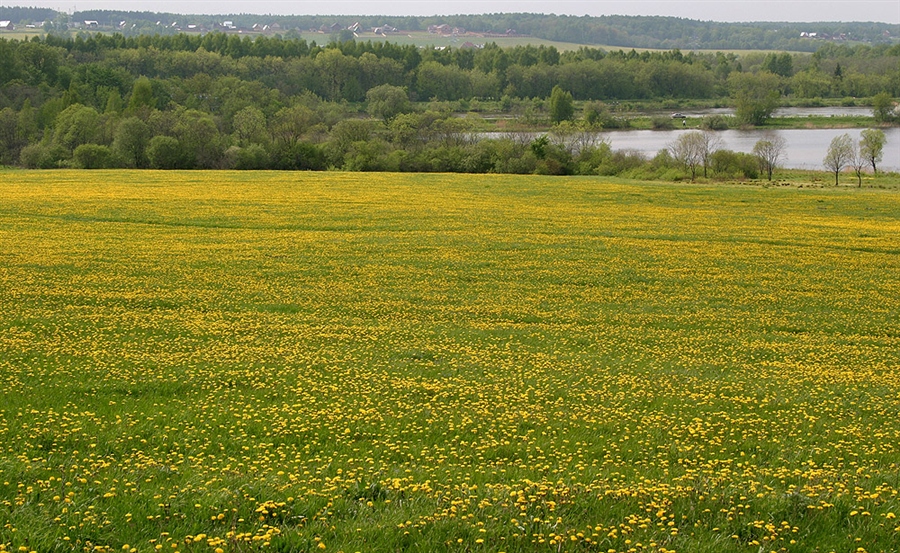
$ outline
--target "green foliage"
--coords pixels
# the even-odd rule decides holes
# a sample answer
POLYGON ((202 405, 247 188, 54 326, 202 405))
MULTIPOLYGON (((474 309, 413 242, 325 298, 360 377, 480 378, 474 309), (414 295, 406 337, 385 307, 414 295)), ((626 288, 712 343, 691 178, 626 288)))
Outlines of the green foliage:
POLYGON ((667 116, 662 115, 658 115, 651 118, 651 127, 655 130, 668 130, 674 128, 674 124, 672 118, 667 116))
MULTIPOLYGON (((225 151, 226 165, 230 168, 240 170, 255 170, 266 169, 270 167, 269 154, 260 144, 251 144, 245 147, 233 146, 225 151)), ((298 167, 292 167, 294 170, 298 167)))
POLYGON ((883 158, 883 151, 886 140, 884 132, 879 129, 866 129, 861 132, 861 136, 859 144, 859 153, 862 159, 871 165, 873 173, 877 173, 877 163, 881 162, 883 158))
POLYGON ((152 83, 148 78, 143 76, 135 80, 129 100, 128 109, 133 112, 143 108, 147 108, 156 107, 156 101, 153 95, 152 83))
POLYGON ((191 167, 191 162, 177 138, 161 135, 157 135, 150 139, 146 152, 150 167, 157 169, 182 169, 191 167))
POLYGON ((131 168, 147 168, 147 161, 146 150, 151 137, 149 126, 139 118, 132 116, 121 120, 116 128, 112 145, 112 150, 125 166, 131 168))
POLYGON ((719 131, 728 129, 732 126, 730 122, 731 117, 720 115, 710 115, 702 118, 700 124, 700 128, 707 130, 714 130, 719 131))
POLYGON ((710 156, 710 170, 713 176, 718 178, 733 179, 737 178, 744 179, 755 179, 759 177, 758 161, 755 156, 741 152, 735 152, 723 149, 713 152, 710 156))
POLYGON ((735 102, 735 115, 739 123, 758 126, 763 125, 780 105, 782 83, 780 77, 768 72, 761 72, 754 75, 739 73, 733 73, 729 76, 728 85, 735 102))
POLYGON ((387 84, 383 84, 369 89, 366 94, 367 107, 367 111, 371 116, 388 121, 403 113, 408 113, 412 109, 406 88, 387 84))
POLYGON ((551 121, 558 124, 563 121, 571 120, 574 114, 574 101, 571 93, 562 89, 559 85, 553 87, 549 100, 549 109, 551 121))
POLYGON ((73 163, 76 168, 87 169, 105 169, 113 167, 116 165, 115 159, 112 151, 108 146, 95 144, 82 144, 75 148, 73 155, 73 163))
POLYGON ((886 92, 880 92, 874 96, 872 101, 873 109, 873 114, 876 122, 883 123, 890 123, 896 121, 898 118, 897 110, 893 98, 886 92))
POLYGON ((21 149, 20 158, 20 163, 23 167, 35 169, 48 169, 60 167, 69 154, 63 146, 50 143, 42 142, 28 145, 21 149))
POLYGON ((762 66, 763 69, 771 73, 784 77, 791 77, 793 73, 793 59, 790 53, 783 53, 779 54, 771 53, 766 56, 762 66))
POLYGON ((79 104, 73 104, 61 112, 56 118, 54 126, 53 139, 54 144, 58 145, 70 152, 80 145, 84 144, 101 142, 103 138, 100 117, 95 109, 79 104))
POLYGON ((855 154, 855 146, 849 135, 845 133, 832 139, 823 162, 826 169, 833 173, 835 177, 835 186, 839 185, 839 175, 842 170, 853 161, 855 154))

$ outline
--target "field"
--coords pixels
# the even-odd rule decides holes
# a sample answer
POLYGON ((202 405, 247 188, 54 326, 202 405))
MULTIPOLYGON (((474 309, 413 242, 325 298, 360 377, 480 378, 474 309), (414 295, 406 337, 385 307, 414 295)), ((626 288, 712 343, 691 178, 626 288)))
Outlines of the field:
MULTIPOLYGON (((582 47, 601 48, 607 48, 599 45, 591 45, 554 41, 528 36, 486 36, 476 33, 468 33, 456 36, 435 34, 424 31, 405 31, 394 34, 385 35, 376 35, 370 32, 363 32, 358 34, 356 40, 362 42, 389 42, 401 45, 413 45, 421 48, 428 47, 446 47, 459 48, 467 42, 480 46, 492 42, 503 48, 510 48, 527 45, 540 46, 552 46, 561 51, 577 50, 582 47)), ((315 42, 320 45, 326 44, 335 37, 329 34, 312 32, 300 33, 300 37, 309 42, 315 42)), ((616 51, 623 47, 614 47, 616 51)))
POLYGON ((897 552, 900 545, 900 202, 897 190, 640 184, 591 178, 310 173, 4 171, 0 183, 0 550, 15 552, 98 551, 197 553, 300 551, 897 552))

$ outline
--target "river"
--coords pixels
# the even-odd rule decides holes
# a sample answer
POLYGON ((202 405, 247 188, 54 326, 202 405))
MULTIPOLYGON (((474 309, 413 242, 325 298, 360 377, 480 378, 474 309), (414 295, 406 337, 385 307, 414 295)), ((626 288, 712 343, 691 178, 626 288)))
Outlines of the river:
MULTIPOLYGON (((849 135, 854 142, 858 143, 862 129, 854 129, 786 129, 776 130, 762 129, 713 131, 721 142, 717 148, 747 153, 751 153, 754 145, 768 133, 777 134, 786 140, 786 154, 779 164, 784 168, 819 170, 824 168, 823 161, 832 139, 845 133, 849 135)), ((640 152, 648 158, 655 156, 659 151, 670 147, 681 134, 697 129, 679 128, 672 130, 612 130, 600 133, 600 136, 609 141, 611 148, 616 151, 629 150, 640 152)), ((900 172, 900 127, 883 128, 886 138, 883 160, 878 166, 879 171, 892 172, 900 172)), ((499 138, 508 134, 490 132, 477 135, 486 138, 499 138)), ((534 137, 541 133, 523 133, 527 136, 534 137)))
MULTIPOLYGON (((832 139, 846 133, 857 143, 862 129, 803 129, 769 130, 753 129, 755 130, 737 130, 715 131, 715 135, 722 141, 719 148, 748 153, 752 151, 754 144, 767 133, 773 133, 784 138, 787 144, 785 158, 781 163, 782 167, 800 169, 823 169, 823 161, 832 139)), ((633 150, 638 151, 649 157, 654 156, 658 151, 668 147, 682 134, 696 129, 677 129, 668 131, 636 130, 610 131, 602 134, 610 143, 613 150, 633 150)), ((900 127, 884 128, 886 139, 883 159, 878 170, 900 172, 900 127)))

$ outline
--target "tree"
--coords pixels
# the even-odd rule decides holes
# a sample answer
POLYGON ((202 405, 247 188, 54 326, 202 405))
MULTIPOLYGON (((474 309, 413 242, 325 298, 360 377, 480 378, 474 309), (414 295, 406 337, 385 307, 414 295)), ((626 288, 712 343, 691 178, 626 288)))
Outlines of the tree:
POLYGON ((825 167, 835 175, 835 185, 839 185, 839 173, 854 159, 854 144, 849 134, 846 134, 833 138, 823 161, 825 167))
POLYGON ((148 78, 142 76, 135 80, 132 90, 131 96, 129 100, 128 109, 132 113, 141 109, 155 107, 156 101, 153 96, 152 83, 148 78))
POLYGON ((368 104, 367 111, 370 115, 388 121, 400 114, 410 112, 411 106, 406 88, 387 84, 383 84, 369 89, 366 94, 366 99, 368 104))
POLYGON ((315 123, 316 115, 310 107, 300 104, 291 107, 283 108, 276 113, 270 120, 270 132, 274 141, 292 146, 298 143, 305 132, 307 132, 315 123))
POLYGON ((574 116, 574 103, 572 94, 564 90, 558 85, 553 87, 549 100, 549 108, 551 119, 554 123, 558 123, 569 120, 574 116))
POLYGON ((754 145, 752 152, 756 158, 761 172, 766 173, 768 180, 771 182, 773 173, 782 159, 784 158, 786 150, 786 141, 782 136, 772 133, 768 133, 754 145))
POLYGON ((852 155, 849 163, 858 179, 858 186, 861 187, 862 181, 862 175, 864 167, 868 164, 867 159, 862 154, 861 150, 853 143, 852 151, 852 155))
POLYGON ((679 136, 670 148, 673 157, 679 164, 691 173, 691 181, 695 179, 698 168, 702 165, 706 156, 707 147, 707 141, 702 132, 698 131, 690 131, 679 136))
POLYGON ((873 97, 873 115, 876 121, 880 123, 890 123, 895 119, 893 99, 887 92, 880 92, 873 97))
POLYGON ((191 162, 186 157, 180 143, 176 138, 168 136, 158 135, 151 139, 147 148, 147 157, 152 168, 159 169, 176 169, 187 168, 191 162))
POLYGON ((126 167, 135 168, 147 168, 147 162, 146 149, 150 140, 150 130, 148 125, 137 117, 133 116, 121 120, 116 128, 112 145, 112 150, 120 159, 126 167))
POLYGON ((717 134, 709 130, 701 131, 701 153, 703 170, 705 179, 708 175, 708 168, 710 164, 711 155, 720 148, 722 141, 717 134))
POLYGON ((102 141, 102 131, 100 117, 96 109, 78 104, 73 104, 64 110, 55 118, 54 125, 53 142, 71 152, 79 145, 90 143, 98 143, 102 141))
POLYGON ((114 166, 112 151, 107 146, 95 144, 82 144, 75 148, 73 155, 73 160, 76 167, 84 169, 103 169, 110 168, 114 166))
POLYGON ((782 83, 780 77, 766 71, 762 71, 756 74, 732 73, 728 79, 728 84, 735 102, 736 114, 737 119, 743 124, 756 125, 763 125, 772 115, 779 106, 780 102, 782 83))
POLYGON ((866 129, 861 132, 859 147, 860 155, 866 162, 872 166, 873 174, 877 174, 876 164, 882 161, 883 157, 883 150, 886 139, 884 132, 877 129, 866 129))
POLYGON ((212 117, 206 113, 196 110, 187 110, 178 113, 179 118, 173 130, 190 168, 212 169, 217 167, 222 161, 225 149, 223 140, 212 117))
POLYGON ((266 140, 266 118, 264 113, 258 108, 254 106, 247 106, 236 113, 233 119, 233 128, 235 137, 239 146, 246 146, 252 144, 263 144, 266 140))

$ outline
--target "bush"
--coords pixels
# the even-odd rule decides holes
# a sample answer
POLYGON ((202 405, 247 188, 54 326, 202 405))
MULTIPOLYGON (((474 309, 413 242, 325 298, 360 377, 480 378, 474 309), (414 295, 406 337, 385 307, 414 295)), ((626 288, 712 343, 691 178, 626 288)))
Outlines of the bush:
POLYGON ((321 149, 312 143, 302 142, 290 143, 280 142, 273 146, 271 156, 270 167, 274 169, 283 170, 322 170, 328 167, 325 158, 321 149))
POLYGON ((49 169, 61 167, 67 156, 67 152, 62 146, 56 145, 46 145, 38 143, 26 146, 21 150, 20 157, 20 161, 21 165, 27 168, 49 169))
POLYGON ((630 150, 613 151, 610 156, 605 160, 603 164, 596 168, 596 174, 607 176, 619 175, 627 171, 638 169, 644 167, 647 163, 646 157, 638 151, 630 150))
POLYGON ((711 115, 703 118, 700 123, 700 127, 707 130, 726 130, 731 127, 730 120, 732 118, 721 115, 711 115))
POLYGON ((753 179, 758 178, 759 173, 758 161, 754 155, 739 152, 735 152, 728 150, 720 150, 713 152, 710 156, 710 169, 714 177, 723 178, 744 178, 753 179))
POLYGON ((228 167, 239 170, 258 170, 268 168, 269 164, 268 152, 259 144, 252 144, 244 148, 233 146, 226 150, 225 156, 228 167))
POLYGON ((104 169, 116 167, 115 158, 110 148, 104 145, 92 144, 82 144, 75 148, 73 155, 74 166, 78 168, 87 169, 104 169))
POLYGON ((672 119, 667 116, 654 116, 651 120, 651 125, 654 130, 666 130, 673 129, 674 125, 672 119))
POLYGON ((189 161, 179 141, 174 137, 158 135, 151 139, 147 148, 146 153, 148 159, 151 167, 155 169, 181 169, 188 168, 189 161))

